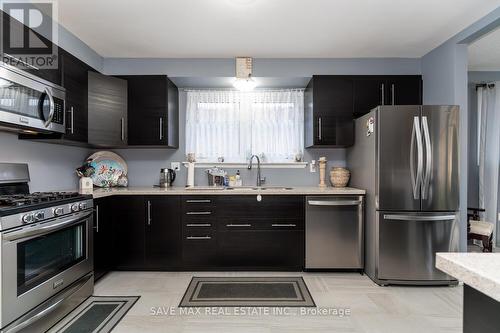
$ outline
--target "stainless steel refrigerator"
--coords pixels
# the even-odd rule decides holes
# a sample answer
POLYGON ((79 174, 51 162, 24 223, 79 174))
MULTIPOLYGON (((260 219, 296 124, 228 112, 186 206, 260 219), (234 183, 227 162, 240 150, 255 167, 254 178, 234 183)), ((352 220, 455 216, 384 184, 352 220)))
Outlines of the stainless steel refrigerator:
POLYGON ((365 234, 365 273, 379 285, 396 284, 452 284, 457 283, 453 279, 435 268, 435 252, 458 252, 459 236, 459 222, 458 218, 459 200, 459 106, 418 106, 380 106, 355 121, 355 145, 347 150, 348 167, 351 171, 351 186, 366 189, 365 234))

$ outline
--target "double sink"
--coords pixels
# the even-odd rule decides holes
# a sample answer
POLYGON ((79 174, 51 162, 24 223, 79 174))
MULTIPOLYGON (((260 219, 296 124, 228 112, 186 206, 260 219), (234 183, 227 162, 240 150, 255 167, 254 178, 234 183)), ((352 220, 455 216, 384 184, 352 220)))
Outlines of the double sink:
POLYGON ((196 186, 194 187, 186 188, 187 190, 194 191, 201 190, 199 191, 214 190, 229 191, 233 190, 244 191, 254 191, 275 190, 293 190, 293 188, 291 187, 277 186, 267 186, 263 187, 251 186, 226 187, 214 186, 196 186))

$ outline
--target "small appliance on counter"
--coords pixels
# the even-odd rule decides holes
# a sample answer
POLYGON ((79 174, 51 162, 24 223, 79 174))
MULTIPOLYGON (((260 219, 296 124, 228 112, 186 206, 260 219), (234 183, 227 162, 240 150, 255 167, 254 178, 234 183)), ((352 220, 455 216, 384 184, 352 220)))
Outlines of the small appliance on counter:
POLYGON ((163 188, 172 186, 174 181, 175 181, 176 176, 176 172, 172 169, 166 168, 162 168, 160 172, 160 180, 159 187, 163 188))

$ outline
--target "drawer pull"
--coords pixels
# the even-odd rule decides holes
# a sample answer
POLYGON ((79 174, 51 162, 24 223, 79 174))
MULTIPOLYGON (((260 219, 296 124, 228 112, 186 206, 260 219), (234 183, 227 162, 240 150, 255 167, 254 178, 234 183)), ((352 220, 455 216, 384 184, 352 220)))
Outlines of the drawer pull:
POLYGON ((253 225, 249 224, 228 224, 225 226, 230 227, 250 227, 253 225))
POLYGON ((212 225, 208 223, 192 224, 191 222, 190 224, 186 224, 187 227, 211 227, 212 225))
POLYGON ((199 212, 187 212, 186 215, 210 215, 213 213, 209 211, 201 211, 199 212))
POLYGON ((272 224, 272 227, 295 227, 298 225, 294 224, 272 224))
POLYGON ((186 239, 189 240, 209 240, 213 238, 210 236, 187 236, 186 239))
POLYGON ((193 199, 189 200, 186 200, 186 203, 211 203, 211 200, 207 199, 193 199))

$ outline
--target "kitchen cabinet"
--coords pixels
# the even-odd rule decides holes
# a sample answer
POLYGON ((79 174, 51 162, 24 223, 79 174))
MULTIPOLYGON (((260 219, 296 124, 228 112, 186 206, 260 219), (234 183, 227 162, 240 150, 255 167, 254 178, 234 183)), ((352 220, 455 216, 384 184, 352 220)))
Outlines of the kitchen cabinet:
POLYGON ((66 90, 66 101, 65 105, 66 111, 66 131, 64 139, 86 143, 88 140, 88 72, 91 68, 68 52, 62 51, 62 55, 60 64, 62 67, 62 85, 66 90))
POLYGON ((181 262, 181 234, 180 211, 180 197, 176 196, 152 196, 145 198, 146 206, 146 227, 145 238, 146 242, 145 247, 145 268, 155 270, 168 270, 180 268, 181 262))
POLYGON ((180 198, 176 196, 156 196, 152 197, 134 196, 118 197, 115 206, 115 214, 113 226, 113 251, 116 270, 173 270, 179 268, 181 257, 180 238, 181 234, 180 219, 180 198))
POLYGON ((216 204, 217 198, 212 196, 182 196, 182 262, 185 269, 213 269, 218 266, 217 255, 216 210, 216 204))
POLYGON ((305 121, 305 144, 306 148, 320 147, 347 147, 353 144, 354 140, 353 103, 353 96, 354 92, 352 79, 347 76, 329 76, 315 75, 311 80, 305 90, 304 95, 305 121))
POLYGON ((380 105, 417 105, 422 104, 422 80, 420 75, 404 75, 400 76, 353 76, 354 84, 354 117, 357 118, 367 113, 372 109, 380 105))
POLYGON ((135 75, 133 76, 122 76, 121 78, 126 79, 128 83, 128 144, 131 146, 156 146, 172 148, 178 148, 178 90, 174 83, 165 75, 135 75))
POLYGON ((106 274, 108 272, 113 269, 112 239, 113 237, 112 221, 113 211, 113 202, 114 198, 109 197, 107 198, 102 198, 94 201, 94 220, 93 233, 94 241, 93 239, 94 247, 94 280, 96 281, 106 274))
POLYGON ((95 72, 88 72, 88 143, 97 147, 123 147, 127 145, 127 81, 125 80, 100 74, 95 72))

